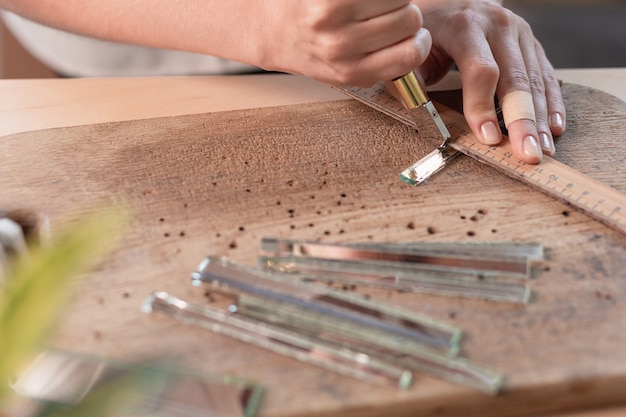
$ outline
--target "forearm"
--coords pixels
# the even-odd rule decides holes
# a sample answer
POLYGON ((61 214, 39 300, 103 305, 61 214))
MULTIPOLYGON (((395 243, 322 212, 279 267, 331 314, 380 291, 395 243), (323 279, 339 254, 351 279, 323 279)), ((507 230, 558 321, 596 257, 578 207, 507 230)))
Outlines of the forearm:
POLYGON ((162 48, 183 50, 218 56, 260 66, 264 60, 262 27, 263 15, 262 7, 263 1, 253 0, 176 0, 111 0, 107 1, 93 0, 0 0, 1 7, 31 19, 53 27, 102 39, 162 48))

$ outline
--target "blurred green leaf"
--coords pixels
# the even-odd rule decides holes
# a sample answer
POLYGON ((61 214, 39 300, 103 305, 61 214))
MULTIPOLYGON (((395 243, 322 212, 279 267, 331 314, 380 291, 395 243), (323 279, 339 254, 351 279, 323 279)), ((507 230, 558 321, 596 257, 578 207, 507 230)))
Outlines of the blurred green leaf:
POLYGON ((47 244, 31 249, 29 256, 22 257, 9 268, 10 273, 5 288, 0 290, 0 404, 7 393, 8 388, 6 382, 31 356, 36 349, 41 347, 58 320, 71 296, 73 280, 80 274, 95 266, 111 246, 121 229, 123 218, 120 210, 107 210, 98 212, 71 227, 47 244))
POLYGON ((151 377, 154 372, 147 369, 141 369, 134 371, 122 371, 97 385, 78 403, 71 406, 56 404, 45 404, 36 417, 106 417, 122 415, 128 415, 132 409, 140 408, 146 395, 155 389, 151 377))

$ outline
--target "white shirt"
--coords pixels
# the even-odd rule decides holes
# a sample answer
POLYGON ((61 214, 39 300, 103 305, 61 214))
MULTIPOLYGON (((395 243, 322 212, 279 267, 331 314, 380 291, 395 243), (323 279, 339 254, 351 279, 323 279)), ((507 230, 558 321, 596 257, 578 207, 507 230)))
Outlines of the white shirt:
POLYGON ((18 40, 31 54, 61 76, 82 77, 141 76, 172 75, 205 75, 252 72, 259 71, 256 67, 228 60, 206 55, 138 46, 100 40, 78 35, 41 25, 9 12, 2 11, 2 17, 7 27, 18 40))

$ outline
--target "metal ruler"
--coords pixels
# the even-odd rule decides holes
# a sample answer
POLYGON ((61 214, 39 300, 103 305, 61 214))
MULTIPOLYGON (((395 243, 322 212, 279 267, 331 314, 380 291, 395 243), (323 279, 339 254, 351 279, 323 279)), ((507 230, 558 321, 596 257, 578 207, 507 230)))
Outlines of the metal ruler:
MULTIPOLYGON (((514 155, 507 137, 498 146, 488 146, 481 143, 470 130, 462 114, 437 102, 437 108, 451 134, 449 146, 462 153, 495 168, 511 177, 515 178, 595 219, 612 228, 626 234, 626 195, 607 185, 595 180, 576 170, 550 157, 544 155, 542 162, 538 165, 531 165, 520 161, 514 155)), ((410 126, 419 129, 412 120, 407 110, 385 88, 382 82, 370 88, 342 87, 336 89, 349 96, 410 126)))

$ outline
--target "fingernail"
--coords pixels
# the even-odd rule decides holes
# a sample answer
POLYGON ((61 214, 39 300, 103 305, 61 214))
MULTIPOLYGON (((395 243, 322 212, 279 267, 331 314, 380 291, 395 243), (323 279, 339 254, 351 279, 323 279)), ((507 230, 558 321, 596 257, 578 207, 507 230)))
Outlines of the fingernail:
POLYGON ((542 151, 537 140, 534 136, 528 135, 523 140, 523 148, 524 154, 530 157, 535 157, 541 160, 542 156, 542 151))
POLYGON ((489 145, 493 145, 498 144, 501 140, 500 132, 499 129, 494 122, 490 121, 486 121, 488 122, 483 123, 481 127, 481 134, 483 143, 489 145))
POLYGON ((549 155, 554 155, 556 150, 555 147, 553 139, 551 136, 544 132, 540 132, 539 135, 540 145, 544 153, 548 154, 549 155))
POLYGON ((556 127, 562 129, 564 128, 564 121, 563 117, 560 113, 556 112, 550 115, 550 123, 551 127, 556 127))

